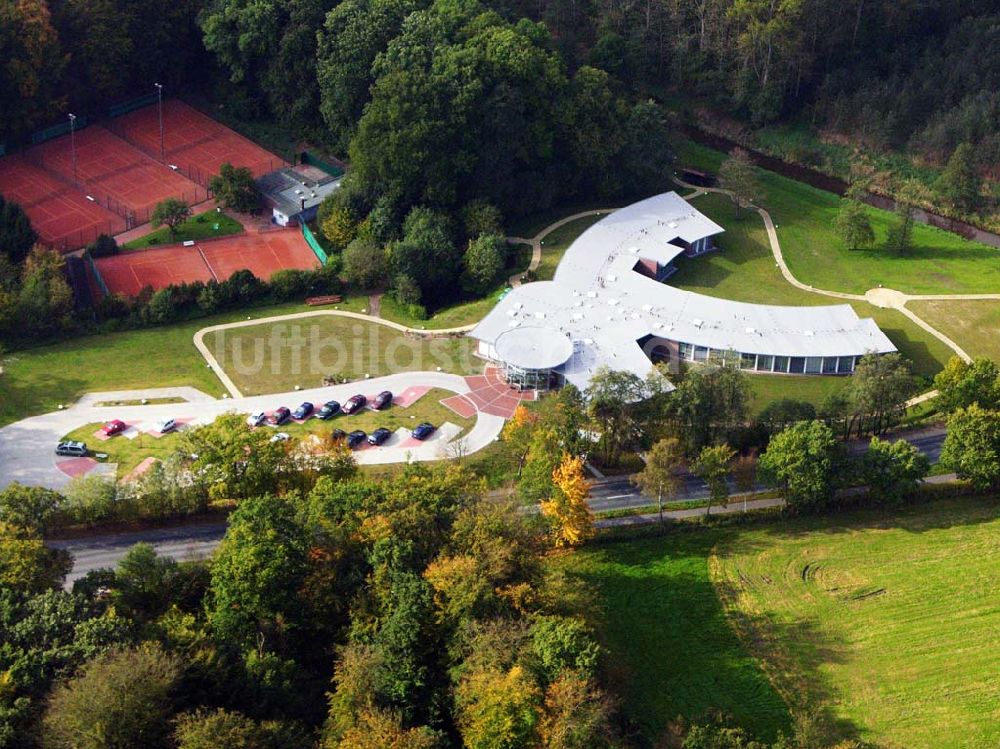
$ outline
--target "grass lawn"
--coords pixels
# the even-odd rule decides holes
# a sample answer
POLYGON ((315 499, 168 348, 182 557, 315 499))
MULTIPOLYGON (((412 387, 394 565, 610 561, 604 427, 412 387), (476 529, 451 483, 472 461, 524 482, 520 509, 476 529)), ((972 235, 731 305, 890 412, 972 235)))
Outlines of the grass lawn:
POLYGON ((86 425, 66 435, 63 439, 70 440, 78 440, 86 443, 90 451, 94 453, 100 452, 108 454, 108 463, 117 463, 117 478, 121 479, 125 477, 145 459, 151 456, 163 461, 179 448, 180 436, 176 431, 157 437, 143 433, 132 439, 128 439, 119 434, 105 441, 99 441, 93 434, 100 429, 102 424, 96 423, 86 425))
POLYGON ((773 403, 783 399, 809 402, 818 409, 829 396, 846 388, 851 380, 847 377, 751 374, 749 380, 754 396, 751 405, 752 413, 756 415, 773 403))
POLYGON ((465 337, 452 337, 426 340, 408 336, 387 326, 355 319, 327 316, 319 316, 285 322, 271 323, 215 332, 206 336, 205 341, 227 373, 246 395, 292 390, 297 385, 304 388, 321 386, 324 375, 336 375, 350 379, 360 379, 367 375, 374 377, 402 371, 433 370, 439 367, 444 371, 468 374, 481 369, 481 362, 472 357, 475 341, 465 337))
POLYGON ((551 280, 559 263, 568 247, 588 228, 608 214, 595 214, 577 219, 566 224, 545 235, 542 241, 542 254, 540 263, 536 273, 537 280, 551 280))
MULTIPOLYGON (((831 228, 839 206, 839 198, 833 194, 764 170, 762 181, 766 194, 761 203, 770 213, 776 225, 786 263, 801 282, 822 288, 861 294, 879 284, 912 294, 955 293, 986 293, 1000 291, 1000 250, 966 240, 956 235, 918 223, 913 230, 914 249, 909 256, 899 257, 877 250, 847 250, 831 228)), ((695 168, 716 172, 724 154, 696 144, 685 144, 681 150, 680 161, 695 168)), ((892 221, 892 213, 868 207, 878 243, 883 240, 892 221)))
MULTIPOLYGON (((694 292, 730 299, 755 303, 794 305, 816 305, 839 304, 840 300, 811 293, 792 286, 784 279, 774 262, 762 220, 755 214, 746 214, 737 221, 730 202, 723 196, 710 194, 695 198, 691 203, 727 230, 716 240, 721 250, 704 257, 679 260, 678 271, 667 280, 669 284, 694 292)), ((865 302, 851 302, 854 308, 861 317, 872 317, 903 354, 912 361, 917 374, 930 377, 942 368, 953 353, 948 347, 895 310, 877 308, 865 302)), ((837 379, 819 377, 811 380, 837 379)), ((792 378, 781 378, 783 383, 792 378)))
MULTIPOLYGON (((550 225, 567 216, 590 210, 612 208, 624 204, 620 199, 591 199, 563 204, 538 213, 508 222, 506 229, 508 235, 530 239, 550 225)), ((625 202, 634 202, 633 199, 625 202)))
POLYGON ((956 342, 971 356, 984 356, 1000 362, 1000 300, 973 300, 971 301, 942 301, 910 302, 907 306, 923 319, 956 342))
POLYGON ((749 649, 762 660, 778 689, 792 705, 822 706, 846 734, 911 749, 983 749, 1000 746, 1000 584, 996 572, 1000 515, 997 499, 973 498, 938 502, 903 509, 890 516, 883 512, 861 512, 798 520, 744 530, 719 540, 711 558, 711 575, 749 649))
POLYGON ((141 237, 124 244, 122 249, 141 249, 158 245, 231 235, 243 231, 243 226, 239 222, 225 214, 210 211, 191 218, 179 225, 175 236, 171 238, 168 227, 163 227, 141 237))
MULTIPOLYGON (((294 303, 241 310, 163 327, 82 337, 65 342, 10 352, 0 358, 4 371, 0 378, 0 425, 33 415, 55 410, 59 404, 69 404, 86 392, 188 385, 219 397, 225 390, 195 348, 192 341, 194 333, 205 326, 242 319, 297 312, 307 309, 303 304, 294 303)), ((348 299, 340 308, 360 309, 367 301, 348 299)))
POLYGON ((608 650, 607 662, 614 690, 622 696, 624 711, 653 745, 666 733, 667 725, 679 716, 697 720, 713 707, 725 710, 757 734, 773 739, 778 731, 789 727, 788 709, 757 663, 747 654, 727 619, 709 577, 709 557, 712 549, 727 531, 700 529, 659 538, 615 543, 554 557, 551 564, 582 580, 601 604, 602 640, 608 650))

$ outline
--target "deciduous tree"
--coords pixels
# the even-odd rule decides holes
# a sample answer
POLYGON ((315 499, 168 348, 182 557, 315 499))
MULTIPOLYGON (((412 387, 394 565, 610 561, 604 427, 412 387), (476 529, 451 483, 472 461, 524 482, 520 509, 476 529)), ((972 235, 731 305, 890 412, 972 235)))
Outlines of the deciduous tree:
POLYGON ((867 209, 860 201, 846 198, 841 200, 840 207, 834 223, 835 230, 848 249, 856 249, 868 247, 873 243, 875 238, 867 209))
POLYGON ((794 424, 773 437, 759 461, 761 473, 768 483, 781 487, 786 501, 792 510, 820 510, 832 497, 835 484, 834 478, 836 441, 831 430, 822 422, 815 421, 794 424))
POLYGON ((167 198, 156 205, 150 217, 151 224, 155 227, 166 225, 171 237, 175 239, 178 227, 192 215, 190 206, 183 200, 176 198, 167 198))
POLYGON ((301 623, 302 609, 296 594, 306 571, 306 540, 304 528, 295 521, 293 508, 287 499, 267 495, 243 500, 230 517, 229 526, 212 563, 209 621, 213 629, 221 637, 244 646, 258 645, 258 637, 273 645, 282 645, 287 633, 301 623))
POLYGON ((968 142, 958 145, 952 153, 944 170, 939 177, 935 186, 937 192, 949 202, 954 209, 967 214, 976 212, 982 204, 981 188, 982 180, 978 172, 974 147, 968 142))
POLYGON ((719 185, 730 192, 730 198, 734 205, 738 219, 741 214, 741 210, 750 206, 764 198, 764 192, 759 179, 756 167, 751 160, 747 152, 740 148, 735 148, 727 159, 722 162, 719 171, 719 185))
POLYGON ((157 644, 147 643, 136 649, 115 651, 99 656, 89 663, 79 675, 58 687, 52 692, 42 725, 43 745, 57 749, 127 749, 138 746, 154 747, 162 745, 169 729, 170 697, 180 675, 180 664, 175 656, 165 653, 157 644))
POLYGON ((941 464, 955 472, 959 478, 966 479, 979 489, 995 488, 1000 486, 1000 412, 985 409, 975 403, 956 410, 948 417, 947 432, 940 459, 941 464))
POLYGON ((253 172, 247 167, 234 167, 230 162, 226 162, 221 165, 219 174, 211 178, 209 182, 209 189, 214 195, 217 202, 224 208, 242 213, 249 213, 257 208, 260 198, 260 194, 254 181, 253 172))
POLYGON ((594 518, 587 502, 590 494, 590 485, 584 474, 583 458, 564 454, 560 463, 553 473, 554 492, 549 500, 541 502, 541 512, 554 523, 553 538, 556 546, 575 546, 594 535, 594 518))
POLYGON ((467 277, 467 285, 470 291, 477 294, 487 293, 495 285, 499 273, 503 270, 506 260, 506 243, 503 236, 495 235, 482 235, 470 240, 466 249, 463 262, 467 277))
POLYGON ((724 507, 728 502, 729 491, 728 478, 730 471, 730 464, 735 453, 727 444, 717 446, 707 446, 702 449, 692 466, 692 472, 707 484, 709 491, 709 500, 706 506, 706 516, 710 514, 710 510, 713 503, 721 503, 724 507))
POLYGON ((953 356, 942 371, 935 376, 934 385, 939 392, 935 402, 941 411, 948 412, 967 407, 975 403, 988 410, 1000 410, 1000 367, 993 361, 984 357, 978 357, 972 363, 967 363, 959 357, 953 356))
POLYGON ((684 467, 684 450, 678 438, 669 437, 658 440, 646 454, 644 468, 632 478, 645 494, 656 495, 661 523, 663 520, 663 496, 673 496, 681 486, 684 467))
POLYGON ((521 666, 515 666, 506 671, 487 670, 471 673, 456 688, 457 720, 464 744, 469 749, 519 749, 532 744, 539 718, 542 696, 535 682, 521 666))
POLYGON ((888 504, 898 504, 915 491, 921 479, 925 477, 929 469, 929 460, 916 447, 905 440, 890 442, 873 437, 867 451, 862 459, 862 478, 870 493, 876 500, 888 504))

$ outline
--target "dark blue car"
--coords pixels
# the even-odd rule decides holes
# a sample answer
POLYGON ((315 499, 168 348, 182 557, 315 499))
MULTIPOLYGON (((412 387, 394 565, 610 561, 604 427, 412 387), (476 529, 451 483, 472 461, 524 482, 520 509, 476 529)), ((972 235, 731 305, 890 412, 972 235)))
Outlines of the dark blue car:
POLYGON ((425 422, 418 425, 411 433, 413 438, 420 440, 424 440, 432 434, 435 430, 435 426, 427 422, 425 422))
POLYGON ((314 407, 312 403, 308 402, 304 402, 292 413, 292 418, 296 420, 303 420, 313 413, 314 407))
POLYGON ((322 420, 326 420, 331 418, 341 411, 339 402, 332 400, 325 403, 316 413, 316 417, 322 420))
POLYGON ((356 430, 347 435, 347 444, 349 448, 354 449, 364 443, 367 435, 363 430, 356 430))

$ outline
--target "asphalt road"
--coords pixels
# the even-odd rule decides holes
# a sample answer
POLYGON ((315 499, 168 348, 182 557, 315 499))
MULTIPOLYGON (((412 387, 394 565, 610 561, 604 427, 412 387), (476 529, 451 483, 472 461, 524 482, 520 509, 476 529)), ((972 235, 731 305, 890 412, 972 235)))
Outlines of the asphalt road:
MULTIPOLYGON (((183 561, 204 558, 216 548, 225 531, 225 523, 216 521, 195 523, 172 527, 47 542, 51 547, 67 549, 74 556, 74 567, 67 579, 67 587, 91 570, 115 566, 129 548, 139 542, 151 543, 158 553, 183 561)), ((643 494, 625 477, 615 477, 592 482, 590 508, 597 512, 654 505, 657 499, 643 494)), ((938 461, 945 434, 942 428, 931 428, 908 433, 905 437, 933 462, 938 461)), ((702 499, 708 496, 707 488, 699 478, 687 474, 681 491, 672 500, 702 499)), ((603 527, 649 521, 638 516, 603 520, 598 524, 603 527)), ((664 517, 676 519, 703 514, 702 508, 665 511, 664 517)), ((769 498, 748 501, 747 509, 776 506, 783 502, 779 499, 769 498)), ((713 514, 744 511, 743 501, 713 509, 713 514)), ((848 451, 857 454, 864 451, 867 441, 849 443, 848 451)))
POLYGON ((60 540, 46 541, 51 548, 66 549, 74 556, 74 566, 66 581, 67 589, 76 580, 91 571, 103 568, 113 568, 132 545, 142 542, 152 544, 158 554, 171 557, 179 561, 188 561, 205 558, 217 547, 226 530, 226 522, 214 521, 181 525, 172 527, 60 540))

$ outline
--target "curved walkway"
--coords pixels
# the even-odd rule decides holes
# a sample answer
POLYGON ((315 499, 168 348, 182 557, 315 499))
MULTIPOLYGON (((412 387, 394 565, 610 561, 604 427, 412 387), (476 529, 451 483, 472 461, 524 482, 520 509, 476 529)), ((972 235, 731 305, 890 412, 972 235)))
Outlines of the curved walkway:
POLYGON ((413 328, 382 318, 366 314, 334 310, 316 310, 226 323, 208 326, 197 331, 193 338, 195 346, 229 392, 235 398, 242 398, 243 394, 227 374, 204 341, 205 335, 219 331, 319 316, 338 316, 386 326, 404 333, 424 338, 445 337, 471 330, 475 324, 431 331, 413 328))
POLYGON ((599 215, 613 212, 618 208, 603 208, 601 209, 593 209, 576 213, 558 220, 542 229, 532 238, 509 236, 505 238, 507 242, 517 244, 526 244, 532 246, 532 258, 526 271, 513 274, 509 279, 509 283, 513 288, 522 285, 521 277, 527 273, 537 270, 542 256, 542 242, 547 235, 566 224, 581 218, 593 215, 599 215))
MULTIPOLYGON (((854 294, 817 288, 799 281, 791 272, 784 259, 773 221, 769 213, 763 208, 751 204, 750 208, 758 213, 764 222, 773 256, 785 280, 800 290, 838 299, 867 302, 877 307, 897 310, 921 328, 940 340, 966 362, 971 361, 971 357, 953 340, 929 324, 906 306, 909 301, 955 301, 978 300, 1000 300, 1000 294, 912 295, 892 289, 880 287, 868 290, 864 295, 854 294)), ((694 190, 686 199, 696 197, 701 194, 714 193, 731 196, 731 191, 721 188, 694 186, 674 176, 673 181, 679 185, 694 190)))

